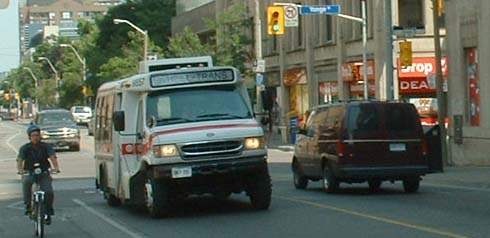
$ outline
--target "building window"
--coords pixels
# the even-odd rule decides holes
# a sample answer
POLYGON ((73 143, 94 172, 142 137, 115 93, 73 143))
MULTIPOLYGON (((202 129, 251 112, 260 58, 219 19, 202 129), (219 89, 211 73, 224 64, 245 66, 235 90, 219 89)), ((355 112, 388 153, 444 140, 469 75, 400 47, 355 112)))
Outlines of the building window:
POLYGON ((424 28, 423 9, 423 0, 399 0, 398 3, 399 27, 410 28, 415 27, 418 28, 424 28))
MULTIPOLYGON (((324 25, 323 24, 325 35, 325 43, 328 43, 333 42, 333 35, 332 20, 332 16, 328 15, 323 17, 322 21, 324 25)), ((332 5, 334 4, 332 0, 325 0, 325 5, 332 5)))
POLYGON ((72 17, 72 13, 70 12, 62 12, 62 19, 71 19, 72 17))
POLYGON ((468 98, 467 102, 470 104, 467 106, 468 110, 468 118, 471 126, 476 127, 480 127, 481 117, 481 111, 480 88, 479 70, 478 59, 478 52, 477 48, 466 48, 465 51, 467 80, 468 84, 468 98))
POLYGON ((51 12, 49 14, 49 19, 51 20, 55 18, 56 14, 57 13, 51 12))

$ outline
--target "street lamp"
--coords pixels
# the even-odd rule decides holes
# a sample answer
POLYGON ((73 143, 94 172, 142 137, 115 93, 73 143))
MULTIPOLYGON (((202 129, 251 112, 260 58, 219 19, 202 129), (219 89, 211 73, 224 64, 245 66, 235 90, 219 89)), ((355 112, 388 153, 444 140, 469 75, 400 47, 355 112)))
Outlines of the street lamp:
POLYGON ((57 70, 55 68, 51 62, 47 57, 39 57, 38 60, 43 60, 47 61, 50 67, 53 71, 55 74, 56 91, 55 100, 56 98, 56 103, 60 102, 59 101, 59 96, 58 83, 59 79, 57 70))
POLYGON ((86 80, 86 59, 81 57, 80 56, 76 49, 70 44, 60 44, 60 48, 61 47, 67 48, 65 47, 71 48, 71 49, 75 54, 79 61, 81 62, 82 66, 82 75, 84 83, 86 80))
POLYGON ((137 30, 139 32, 144 35, 144 54, 143 61, 146 61, 147 57, 148 39, 148 32, 145 30, 143 30, 135 25, 129 21, 124 19, 113 19, 113 23, 116 24, 125 23, 129 25, 133 28, 137 30))
MULTIPOLYGON (((35 87, 37 92, 38 86, 38 80, 36 76, 34 74, 32 70, 28 67, 21 67, 26 70, 30 73, 32 78, 33 78, 35 82, 35 87)), ((38 102, 38 98, 36 94, 35 98, 35 102, 36 108, 39 108, 38 102)))

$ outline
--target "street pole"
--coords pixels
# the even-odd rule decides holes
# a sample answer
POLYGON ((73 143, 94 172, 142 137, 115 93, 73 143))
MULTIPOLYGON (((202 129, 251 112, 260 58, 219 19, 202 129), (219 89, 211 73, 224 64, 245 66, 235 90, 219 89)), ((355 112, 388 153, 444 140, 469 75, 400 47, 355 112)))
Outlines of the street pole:
POLYGON ((446 100, 443 89, 443 80, 441 62, 441 51, 439 27, 438 14, 439 4, 439 0, 432 0, 433 6, 433 14, 434 36, 434 41, 436 64, 435 62, 436 70, 436 87, 438 110, 438 124, 440 129, 441 151, 442 160, 445 165, 449 165, 446 138, 447 133, 445 125, 446 111, 446 100))
POLYGON ((77 58, 80 62, 82 65, 82 78, 84 86, 87 86, 85 85, 86 81, 86 61, 85 57, 83 58, 79 55, 78 51, 72 46, 74 45, 68 44, 60 44, 60 47, 67 47, 71 49, 75 54, 77 58))
MULTIPOLYGON (((25 69, 29 72, 31 76, 34 80, 35 84, 35 88, 37 92, 38 86, 38 80, 36 76, 34 74, 32 70, 28 67, 23 67, 23 69, 25 69)), ((36 109, 40 108, 39 107, 37 94, 35 97, 35 101, 36 109)), ((37 113, 37 110, 36 111, 37 113)))
POLYGON ((393 38, 392 15, 392 0, 385 0, 385 8, 386 12, 385 16, 386 34, 386 45, 385 54, 386 76, 386 100, 394 100, 394 95, 393 90, 394 92, 393 77, 393 38))
POLYGON ((369 90, 369 86, 367 74, 368 70, 367 59, 367 27, 366 6, 366 0, 362 0, 361 2, 362 14, 362 31, 363 45, 362 43, 363 50, 362 54, 363 62, 363 71, 364 91, 364 99, 367 100, 369 99, 368 90, 369 90))
MULTIPOLYGON (((262 50, 262 34, 261 29, 260 8, 260 2, 259 0, 255 0, 255 20, 254 18, 255 24, 255 43, 256 63, 257 67, 255 68, 259 68, 259 61, 263 61, 262 50)), ((257 80, 260 76, 261 73, 256 70, 256 109, 259 114, 263 112, 262 102, 261 97, 261 90, 260 86, 257 81, 257 80)), ((260 118, 264 115, 262 115, 258 118, 260 118)))
POLYGON ((145 30, 143 30, 131 22, 127 20, 123 19, 113 19, 113 23, 116 24, 123 23, 127 24, 139 32, 144 35, 144 50, 143 61, 145 61, 147 60, 148 42, 148 32, 145 30))
POLYGON ((40 57, 37 59, 41 60, 44 60, 48 62, 48 64, 52 70, 55 74, 55 81, 56 87, 55 85, 56 90, 55 101, 56 99, 56 104, 60 103, 59 102, 59 91, 58 84, 59 78, 57 70, 55 68, 49 59, 50 58, 44 57, 40 57))

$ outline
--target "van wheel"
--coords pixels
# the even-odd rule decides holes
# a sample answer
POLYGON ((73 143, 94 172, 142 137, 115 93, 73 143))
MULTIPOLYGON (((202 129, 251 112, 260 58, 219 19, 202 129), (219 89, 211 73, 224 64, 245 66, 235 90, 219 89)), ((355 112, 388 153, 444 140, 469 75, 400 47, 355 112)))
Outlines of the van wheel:
POLYGON ((296 189, 306 189, 306 188, 308 184, 308 180, 300 171, 299 166, 295 163, 293 166, 293 179, 294 185, 296 189))
POLYGON ((266 168, 259 172, 258 172, 250 182, 248 186, 248 193, 250 198, 251 204, 255 209, 260 210, 265 210, 269 208, 271 201, 271 196, 272 190, 271 179, 267 168, 266 168))
POLYGON ((330 171, 328 166, 325 166, 323 172, 323 188, 325 192, 329 193, 333 193, 337 191, 339 187, 339 182, 333 173, 330 171))
POLYGON ((420 178, 418 177, 414 177, 416 178, 411 178, 403 180, 403 186, 406 193, 415 193, 418 191, 420 183, 420 178))
POLYGON ((369 180, 368 183, 370 192, 371 191, 379 191, 382 183, 382 181, 378 180, 369 180))
POLYGON ((146 179, 144 186, 144 198, 146 209, 149 215, 153 218, 159 218, 164 216, 167 211, 168 213, 169 205, 169 200, 168 189, 163 182, 160 182, 150 177, 146 179))

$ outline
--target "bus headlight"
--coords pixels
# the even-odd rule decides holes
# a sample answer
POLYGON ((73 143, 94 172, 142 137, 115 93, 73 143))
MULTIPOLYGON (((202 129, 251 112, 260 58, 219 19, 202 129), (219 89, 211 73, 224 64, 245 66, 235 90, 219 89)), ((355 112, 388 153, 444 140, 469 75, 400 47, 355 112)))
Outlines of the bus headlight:
POLYGON ((156 158, 157 157, 169 157, 176 156, 178 155, 178 151, 176 146, 172 144, 168 144, 170 145, 157 145, 153 146, 153 152, 156 158))
POLYGON ((262 149, 265 148, 264 139, 263 137, 252 137, 250 138, 246 138, 244 142, 245 149, 252 150, 258 149, 262 149))

